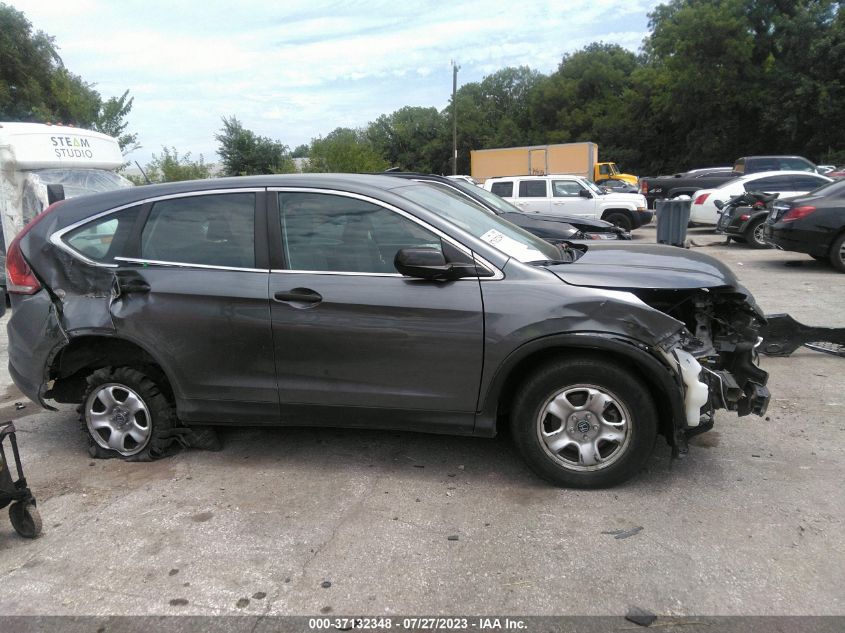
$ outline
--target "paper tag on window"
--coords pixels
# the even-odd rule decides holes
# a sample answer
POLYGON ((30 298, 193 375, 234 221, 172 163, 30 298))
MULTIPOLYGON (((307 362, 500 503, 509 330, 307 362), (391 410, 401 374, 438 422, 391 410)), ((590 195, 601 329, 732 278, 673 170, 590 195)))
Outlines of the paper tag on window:
POLYGON ((517 259, 522 262, 537 261, 548 259, 541 252, 529 246, 523 244, 507 236, 495 229, 492 229, 480 236, 480 239, 490 244, 508 255, 517 259))

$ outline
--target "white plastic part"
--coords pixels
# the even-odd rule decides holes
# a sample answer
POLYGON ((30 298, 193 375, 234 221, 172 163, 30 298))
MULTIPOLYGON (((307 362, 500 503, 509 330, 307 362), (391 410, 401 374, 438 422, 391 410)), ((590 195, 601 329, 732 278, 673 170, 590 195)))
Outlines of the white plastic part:
POLYGON ((700 409, 708 401, 709 390, 707 385, 699 381, 699 376, 702 370, 701 366, 693 356, 683 350, 677 348, 673 351, 678 363, 682 378, 686 386, 685 401, 685 412, 688 427, 697 427, 700 422, 700 409))

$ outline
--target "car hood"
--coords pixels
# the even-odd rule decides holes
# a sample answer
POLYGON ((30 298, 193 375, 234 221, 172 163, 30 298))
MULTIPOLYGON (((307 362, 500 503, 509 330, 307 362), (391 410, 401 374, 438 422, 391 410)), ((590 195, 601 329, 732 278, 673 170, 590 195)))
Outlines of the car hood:
POLYGON ((644 198, 640 193, 628 193, 612 192, 601 195, 599 199, 605 202, 633 203, 640 204, 643 202, 644 198))
POLYGON ((698 252, 665 245, 613 244, 590 245, 582 257, 571 263, 545 266, 565 282, 571 285, 618 289, 684 289, 738 286, 737 278, 728 267, 712 257, 698 252))
POLYGON ((581 227, 587 227, 591 229, 598 229, 606 231, 613 231, 613 225, 603 220, 580 216, 564 215, 557 215, 538 213, 536 214, 532 213, 529 217, 535 217, 544 221, 557 222, 562 222, 581 227))

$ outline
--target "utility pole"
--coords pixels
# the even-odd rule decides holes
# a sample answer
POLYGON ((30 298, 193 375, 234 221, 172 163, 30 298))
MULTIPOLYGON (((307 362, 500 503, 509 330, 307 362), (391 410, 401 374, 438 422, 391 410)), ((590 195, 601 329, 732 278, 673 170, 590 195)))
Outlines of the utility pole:
POLYGON ((452 168, 453 175, 457 175, 457 108, 456 101, 457 79, 457 73, 460 68, 453 59, 451 61, 453 72, 452 110, 453 136, 453 145, 452 168))

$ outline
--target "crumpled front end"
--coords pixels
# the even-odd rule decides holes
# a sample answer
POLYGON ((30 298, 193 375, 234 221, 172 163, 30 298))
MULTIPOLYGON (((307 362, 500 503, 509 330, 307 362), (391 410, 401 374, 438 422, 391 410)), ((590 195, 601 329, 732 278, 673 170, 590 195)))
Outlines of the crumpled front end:
POLYGON ((743 287, 735 287, 682 291, 651 290, 636 292, 643 301, 685 323, 687 331, 680 333, 673 347, 665 352, 666 359, 676 368, 684 383, 686 412, 685 436, 689 437, 712 428, 714 412, 719 409, 734 411, 740 416, 751 414, 764 416, 771 396, 766 386, 769 374, 759 367, 757 349, 766 320, 751 296, 743 287))

